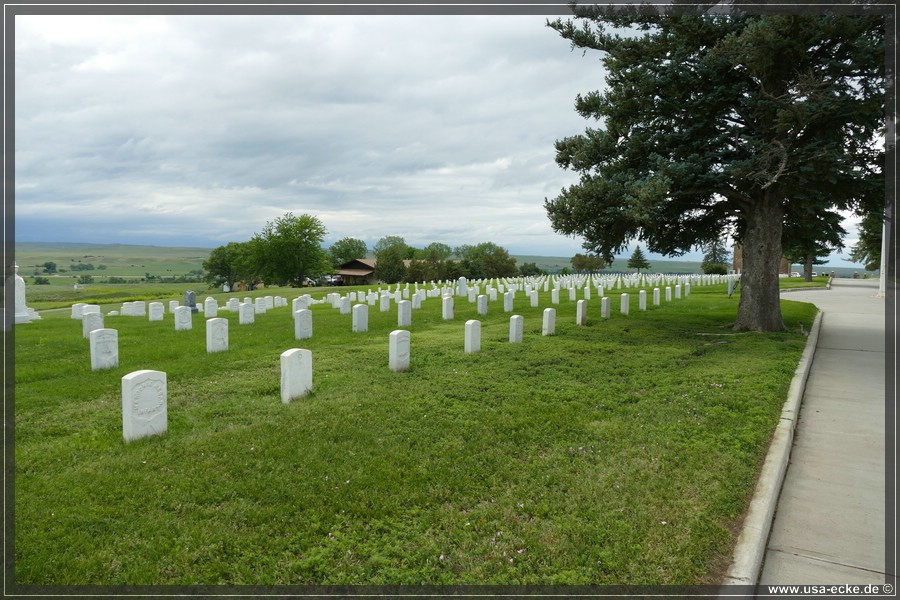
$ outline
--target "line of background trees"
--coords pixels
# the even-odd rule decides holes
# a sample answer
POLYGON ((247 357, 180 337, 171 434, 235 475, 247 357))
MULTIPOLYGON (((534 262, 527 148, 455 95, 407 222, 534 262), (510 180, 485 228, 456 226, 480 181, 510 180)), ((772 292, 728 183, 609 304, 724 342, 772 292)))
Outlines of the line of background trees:
MULTIPOLYGON (((304 286, 311 280, 334 273, 339 266, 355 259, 365 259, 370 252, 364 241, 351 237, 342 238, 326 249, 322 246, 327 230, 317 217, 305 214, 298 216, 288 213, 270 222, 247 242, 231 242, 213 249, 203 266, 208 284, 234 286, 239 280, 251 287, 263 282, 304 286)), ((491 242, 455 247, 436 242, 419 249, 408 245, 402 237, 391 235, 379 239, 372 251, 376 260, 375 278, 387 283, 456 279, 463 276, 470 278, 511 277, 522 273, 507 250, 491 242)), ((541 272, 533 262, 523 265, 524 274, 537 274, 541 272)))

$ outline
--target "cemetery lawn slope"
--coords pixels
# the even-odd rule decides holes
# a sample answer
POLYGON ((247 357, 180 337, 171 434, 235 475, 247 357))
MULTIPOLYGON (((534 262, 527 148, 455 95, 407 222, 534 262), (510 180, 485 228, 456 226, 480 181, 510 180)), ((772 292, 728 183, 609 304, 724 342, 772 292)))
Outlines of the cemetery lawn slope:
MULTIPOLYGON (((457 297, 455 320, 443 321, 440 298, 429 298, 412 314, 410 371, 396 374, 388 369, 388 335, 397 328, 397 306, 384 313, 370 305, 368 333, 351 333, 350 317, 324 304, 312 305, 314 337, 295 341, 290 306, 258 315, 252 325, 239 325, 237 313, 218 310, 229 322, 229 351, 207 355, 203 314, 194 315, 191 331, 176 331, 168 309, 164 321, 107 316, 105 326, 119 330, 119 368, 94 372, 79 320, 52 317, 15 328, 15 577, 23 585, 641 584, 714 584, 711 573, 728 557, 791 380, 815 314, 812 305, 782 300, 787 333, 732 334, 738 299, 720 286, 693 287, 690 296, 640 312, 633 292, 630 317, 619 314, 616 290, 612 318, 601 320, 597 294, 588 303, 588 325, 575 326, 575 304, 566 297, 557 306, 556 336, 541 336, 541 311, 552 304, 544 291, 538 309, 517 294, 514 313, 503 313, 502 295, 482 317, 466 299, 457 297), (123 443, 121 377, 140 368, 168 373, 168 431, 164 435, 123 443), (289 348, 308 348, 313 354, 313 391, 306 398, 281 403, 279 355, 289 348), (481 352, 463 353, 463 323, 482 320, 481 352), (510 314, 524 315, 524 342, 508 343, 510 314)), ((269 290, 268 294, 296 297, 300 290, 269 290)))

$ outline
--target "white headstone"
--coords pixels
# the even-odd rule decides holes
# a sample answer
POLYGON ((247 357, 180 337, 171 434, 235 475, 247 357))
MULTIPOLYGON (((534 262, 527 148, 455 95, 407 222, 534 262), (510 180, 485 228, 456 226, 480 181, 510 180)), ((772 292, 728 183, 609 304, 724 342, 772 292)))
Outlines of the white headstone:
POLYGON ((101 309, 99 305, 87 304, 82 309, 82 319, 85 314, 96 313, 101 313, 101 309))
POLYGON ((302 309, 308 309, 308 296, 300 296, 292 300, 292 313, 302 309))
POLYGON ((179 306, 174 310, 175 322, 175 331, 189 330, 192 329, 192 314, 191 307, 187 306, 179 306))
POLYGON ((639 292, 639 311, 647 311, 647 299, 646 290, 642 289, 639 292))
POLYGON ((91 331, 104 328, 104 319, 102 313, 92 313, 85 313, 82 318, 82 331, 84 339, 89 339, 91 331))
POLYGON ((468 296, 468 283, 466 277, 459 277, 457 284, 457 290, 456 292, 458 296, 468 296))
POLYGON ((468 320, 465 324, 465 338, 464 349, 465 353, 475 353, 480 351, 481 341, 481 322, 477 320, 468 320))
POLYGON ((621 294, 620 307, 620 313, 627 316, 629 313, 630 304, 629 295, 628 293, 621 294))
POLYGON ((211 318, 206 321, 206 333, 207 353, 213 353, 220 352, 228 350, 228 320, 224 318, 211 318))
POLYGON ((681 294, 682 288, 681 284, 676 284, 674 287, 675 296, 676 300, 681 298, 681 294))
POLYGON ((99 370, 118 367, 118 339, 117 330, 113 329, 100 328, 92 330, 89 335, 90 345, 91 366, 92 370, 99 370))
POLYGON ((558 288, 554 288, 551 292, 551 303, 554 304, 559 304, 560 300, 559 299, 559 290, 558 288))
POLYGON ((265 297, 257 297, 254 302, 254 310, 255 314, 265 314, 267 311, 267 302, 265 297))
POLYGON ((653 289, 653 305, 655 306, 659 306, 660 304, 660 291, 658 287, 657 287, 653 289))
POLYGON ((666 286, 668 287, 665 287, 665 298, 666 302, 670 302, 672 299, 672 291, 671 287, 666 286))
MULTIPOLYGON (((510 326, 509 339, 510 343, 521 343, 523 339, 524 317, 520 315, 513 315, 510 319, 510 326)), ((531 292, 536 294, 536 291, 531 292)))
POLYGON ((391 371, 398 372, 408 371, 410 367, 410 332, 407 330, 397 330, 392 332, 389 337, 389 367, 391 371))
POLYGON ((299 340, 311 338, 313 333, 312 312, 308 309, 303 309, 294 312, 295 339, 299 340))
POLYGON ((514 296, 514 292, 509 291, 504 293, 503 297, 504 299, 504 312, 513 312, 514 296))
POLYGON ((605 296, 601 298, 601 317, 605 319, 610 318, 611 308, 611 304, 610 297, 605 296))
POLYGON ((166 373, 152 370, 139 370, 128 374, 122 377, 122 403, 123 437, 126 442, 149 436, 162 434, 167 431, 167 386, 166 373))
POLYGON ((539 298, 538 291, 533 289, 530 293, 530 306, 534 308, 538 307, 539 305, 539 298))
POLYGON ((179 301, 177 300, 170 300, 168 310, 170 313, 174 313, 175 309, 179 306, 179 301))
POLYGON ((569 300, 571 301, 575 301, 577 296, 576 297, 577 291, 575 287, 570 287, 569 290, 569 300))
POLYGON ((477 296, 477 314, 482 315, 488 315, 488 297, 482 294, 477 296))
POLYGON ((71 318, 80 320, 82 318, 83 310, 87 303, 77 303, 72 305, 71 310, 71 318))
POLYGON ((390 308, 390 304, 391 296, 388 294, 384 294, 380 296, 379 304, 380 312, 388 312, 390 308))
POLYGON ((280 358, 281 368, 281 401, 286 404, 309 393, 312 388, 312 351, 304 349, 291 349, 282 353, 280 358))
POLYGON ((268 311, 268 309, 273 309, 275 306, 274 301, 274 297, 272 296, 265 296, 264 299, 265 303, 265 307, 268 311))
POLYGON ((582 326, 587 324, 587 301, 582 299, 583 300, 577 300, 576 309, 576 324, 582 326))
POLYGON ((450 320, 454 319, 454 296, 442 296, 442 318, 445 320, 450 320))
POLYGON ((41 318, 35 310, 27 307, 26 302, 25 280, 18 274, 18 265, 14 262, 14 274, 12 278, 14 281, 14 323, 18 324, 29 323, 33 320, 41 318))
POLYGON ((408 300, 401 300, 397 302, 398 310, 398 327, 410 327, 412 320, 412 303, 408 300))
POLYGON ((203 309, 204 307, 204 313, 207 319, 216 318, 218 310, 218 304, 216 299, 212 297, 207 297, 204 302, 203 309))
POLYGON ((368 331, 368 304, 355 304, 352 309, 352 332, 364 333, 368 331))
POLYGON ((340 314, 344 315, 351 314, 351 302, 349 296, 341 297, 339 304, 340 314))
POLYGON ((239 304, 239 325, 249 324, 253 324, 255 320, 255 312, 253 303, 243 302, 239 304))
POLYGON ((591 298, 591 287, 588 283, 584 288, 583 293, 584 299, 586 300, 590 300, 591 298))
POLYGON ((542 333, 543 336, 550 336, 555 335, 556 309, 552 308, 547 308, 543 310, 542 333))
POLYGON ((151 302, 149 305, 148 317, 149 321, 162 321, 164 318, 164 304, 161 302, 151 302))

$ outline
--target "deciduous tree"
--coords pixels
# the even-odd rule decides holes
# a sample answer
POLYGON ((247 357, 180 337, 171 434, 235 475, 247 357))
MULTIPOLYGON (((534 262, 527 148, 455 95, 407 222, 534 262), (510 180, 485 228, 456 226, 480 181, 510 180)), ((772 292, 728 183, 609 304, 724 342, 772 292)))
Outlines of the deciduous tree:
POLYGON ((321 246, 327 231, 319 219, 307 214, 296 216, 291 213, 286 214, 267 223, 261 232, 255 235, 251 241, 257 267, 264 280, 275 283, 290 282, 301 288, 307 275, 320 273, 330 268, 330 256, 321 246))
POLYGON ((356 238, 345 237, 339 240, 332 245, 329 250, 331 258, 332 266, 336 268, 343 264, 356 259, 361 259, 366 257, 368 250, 367 246, 364 241, 356 238))

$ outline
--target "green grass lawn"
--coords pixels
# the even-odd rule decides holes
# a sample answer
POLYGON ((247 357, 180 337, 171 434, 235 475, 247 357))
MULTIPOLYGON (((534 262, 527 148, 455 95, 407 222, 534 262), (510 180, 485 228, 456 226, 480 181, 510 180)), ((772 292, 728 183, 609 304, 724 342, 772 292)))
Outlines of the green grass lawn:
MULTIPOLYGON (((119 368, 94 373, 80 323, 61 312, 15 328, 15 577, 18 584, 262 584, 716 584, 728 562, 740 521, 799 358, 816 312, 812 305, 782 300, 788 334, 732 334, 738 299, 719 286, 693 287, 689 297, 639 312, 634 292, 629 317, 618 314, 618 291, 613 291, 612 319, 600 320, 600 299, 590 299, 588 326, 575 326, 575 304, 561 293, 555 337, 541 336, 541 311, 550 304, 550 293, 541 293, 541 308, 532 308, 519 292, 513 313, 525 316, 525 338, 522 344, 508 344, 509 316, 499 299, 482 318, 465 298, 457 298, 455 320, 442 321, 440 298, 430 298, 412 315, 410 371, 396 374, 388 369, 388 335, 396 327, 396 307, 386 314, 370 306, 368 333, 351 333, 351 318, 324 304, 313 305, 314 338, 295 341, 290 306, 259 315, 253 325, 238 325, 237 313, 218 312, 229 321, 229 351, 207 355, 203 315, 194 315, 193 330, 175 332, 171 313, 161 323, 135 317, 107 316, 105 325, 119 330, 119 368), (126 444, 122 440, 121 377, 140 368, 168 373, 168 433, 126 444), (295 346, 313 351, 313 392, 287 405, 280 402, 279 354, 295 346), (482 320, 482 348, 478 354, 463 353, 465 320, 482 320)), ((284 295, 290 302, 301 290, 267 290, 230 296, 284 295)), ((309 290, 317 300, 328 290, 309 290)))

